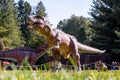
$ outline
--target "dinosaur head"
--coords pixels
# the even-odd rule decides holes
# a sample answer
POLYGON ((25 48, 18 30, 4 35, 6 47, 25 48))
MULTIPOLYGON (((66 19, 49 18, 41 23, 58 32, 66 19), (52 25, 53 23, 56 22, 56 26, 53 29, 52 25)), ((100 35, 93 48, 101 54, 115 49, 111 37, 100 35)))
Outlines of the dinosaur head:
POLYGON ((31 24, 28 26, 28 29, 37 30, 38 31, 45 36, 49 34, 48 33, 52 35, 54 34, 52 28, 49 26, 51 26, 47 19, 44 17, 43 17, 36 15, 30 15, 29 17, 28 15, 27 23, 31 24))
POLYGON ((34 30, 38 29, 41 29, 45 27, 46 25, 47 27, 47 20, 43 17, 36 15, 30 15, 29 17, 28 15, 27 23, 31 24, 27 27, 30 29, 36 29, 34 30))

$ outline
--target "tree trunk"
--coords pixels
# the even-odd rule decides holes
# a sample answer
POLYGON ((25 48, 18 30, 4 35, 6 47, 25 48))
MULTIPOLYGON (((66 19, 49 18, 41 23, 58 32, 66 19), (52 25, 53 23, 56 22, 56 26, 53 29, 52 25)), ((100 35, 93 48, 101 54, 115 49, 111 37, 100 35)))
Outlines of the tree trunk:
POLYGON ((0 44, 2 48, 2 51, 5 51, 6 48, 4 43, 2 39, 0 39, 0 44))

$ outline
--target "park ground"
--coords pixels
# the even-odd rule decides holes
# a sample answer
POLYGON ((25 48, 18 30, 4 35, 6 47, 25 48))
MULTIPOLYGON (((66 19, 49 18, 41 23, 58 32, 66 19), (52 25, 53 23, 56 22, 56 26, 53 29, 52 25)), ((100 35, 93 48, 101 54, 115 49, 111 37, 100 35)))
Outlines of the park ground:
POLYGON ((90 70, 74 71, 70 71, 62 70, 58 72, 54 72, 43 70, 10 70, 12 71, 1 70, 0 73, 0 80, 120 80, 120 75, 119 77, 120 71, 120 70, 114 70, 102 71, 98 72, 97 70, 90 70))

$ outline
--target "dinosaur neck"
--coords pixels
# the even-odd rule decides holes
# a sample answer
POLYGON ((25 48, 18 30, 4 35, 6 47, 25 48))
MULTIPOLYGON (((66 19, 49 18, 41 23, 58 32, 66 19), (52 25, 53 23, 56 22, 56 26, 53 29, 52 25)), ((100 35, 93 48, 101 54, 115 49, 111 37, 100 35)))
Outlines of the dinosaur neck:
POLYGON ((40 30, 40 33, 45 36, 48 40, 51 40, 55 35, 54 31, 48 26, 44 27, 44 28, 40 30))

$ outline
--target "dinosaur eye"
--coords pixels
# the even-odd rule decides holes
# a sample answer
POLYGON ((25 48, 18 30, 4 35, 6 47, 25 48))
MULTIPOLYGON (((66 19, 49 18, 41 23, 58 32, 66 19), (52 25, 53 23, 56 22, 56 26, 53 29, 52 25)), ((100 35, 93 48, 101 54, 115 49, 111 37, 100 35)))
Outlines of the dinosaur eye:
POLYGON ((34 24, 41 24, 39 22, 35 22, 34 24))
POLYGON ((44 19, 40 16, 38 15, 33 18, 40 19, 44 19))
POLYGON ((31 22, 26 23, 29 25, 30 25, 34 24, 31 22))

